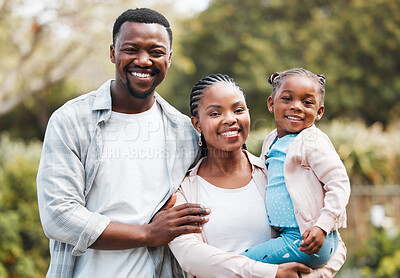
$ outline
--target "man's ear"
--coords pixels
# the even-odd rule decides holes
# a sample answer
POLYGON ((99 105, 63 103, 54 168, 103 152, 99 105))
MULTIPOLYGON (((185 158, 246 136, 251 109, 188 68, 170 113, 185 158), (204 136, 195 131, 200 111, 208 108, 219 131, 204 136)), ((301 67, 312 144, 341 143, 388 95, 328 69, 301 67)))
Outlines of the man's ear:
POLYGON ((320 107, 317 112, 315 120, 318 121, 321 119, 324 113, 324 107, 323 105, 321 106, 320 107))
POLYGON ((197 132, 201 133, 201 128, 199 119, 196 117, 192 116, 191 118, 191 122, 193 126, 197 131, 197 132))
POLYGON ((110 44, 110 59, 112 63, 115 63, 115 49, 113 44, 110 44))

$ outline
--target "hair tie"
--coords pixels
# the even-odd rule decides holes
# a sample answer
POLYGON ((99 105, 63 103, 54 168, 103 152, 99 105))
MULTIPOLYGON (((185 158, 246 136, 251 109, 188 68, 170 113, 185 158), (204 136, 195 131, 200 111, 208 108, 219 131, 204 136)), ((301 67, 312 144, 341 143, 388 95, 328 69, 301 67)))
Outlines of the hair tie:
POLYGON ((316 74, 316 75, 323 85, 325 85, 326 81, 326 79, 324 75, 320 74, 316 74))
POLYGON ((279 74, 280 73, 276 72, 275 73, 271 75, 268 79, 268 81, 270 84, 274 84, 273 83, 276 78, 279 78, 279 74))

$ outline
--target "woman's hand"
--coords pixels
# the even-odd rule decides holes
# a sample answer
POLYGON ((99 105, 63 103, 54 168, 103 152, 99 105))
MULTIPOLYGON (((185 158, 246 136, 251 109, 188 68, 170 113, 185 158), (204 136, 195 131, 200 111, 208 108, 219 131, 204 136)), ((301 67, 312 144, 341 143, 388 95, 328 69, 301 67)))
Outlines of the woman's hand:
POLYGON ((312 269, 308 267, 303 264, 295 262, 292 262, 288 263, 284 263, 279 265, 275 278, 297 278, 301 277, 300 272, 303 273, 311 273, 312 269))

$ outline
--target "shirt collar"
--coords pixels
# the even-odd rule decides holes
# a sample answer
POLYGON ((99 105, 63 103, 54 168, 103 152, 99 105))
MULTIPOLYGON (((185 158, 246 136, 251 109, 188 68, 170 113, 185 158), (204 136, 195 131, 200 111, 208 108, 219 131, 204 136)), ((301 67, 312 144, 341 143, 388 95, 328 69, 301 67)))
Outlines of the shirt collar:
MULTIPOLYGON (((106 112, 104 120, 108 120, 111 114, 112 106, 111 89, 110 91, 111 82, 115 79, 110 79, 103 84, 97 91, 95 100, 93 106, 94 111, 103 110, 106 112)), ((166 116, 173 122, 176 123, 178 116, 177 110, 173 107, 166 101, 156 92, 154 94, 155 100, 161 107, 166 116)))

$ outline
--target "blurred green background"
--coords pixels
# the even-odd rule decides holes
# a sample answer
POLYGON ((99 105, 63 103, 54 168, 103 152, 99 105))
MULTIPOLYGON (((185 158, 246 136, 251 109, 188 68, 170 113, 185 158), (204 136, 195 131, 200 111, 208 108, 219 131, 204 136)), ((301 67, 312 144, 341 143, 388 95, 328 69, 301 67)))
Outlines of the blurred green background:
POLYGON ((115 18, 127 8, 146 7, 153 8, 165 14, 170 21, 174 34, 172 64, 166 79, 157 91, 182 112, 189 114, 189 92, 195 82, 205 75, 218 72, 228 74, 238 82, 246 94, 252 118, 251 133, 247 144, 250 151, 258 156, 264 136, 273 129, 273 118, 266 110, 266 100, 271 90, 266 78, 272 73, 294 67, 304 67, 316 73, 323 73, 327 79, 325 114, 318 126, 329 135, 346 167, 352 181, 352 196, 348 207, 349 227, 341 232, 348 249, 348 260, 336 277, 400 277, 400 236, 398 232, 400 219, 400 72, 400 0, 317 0, 313 1, 287 0, 183 0, 179 1, 77 0, 2 0, 0 4, 0 256, 0 277, 44 277, 48 266, 48 242, 41 229, 37 205, 35 180, 45 128, 50 114, 69 99, 97 88, 106 80, 114 77, 114 68, 109 59, 109 46, 112 41, 111 31, 115 18), (380 205, 386 213, 378 224, 372 225, 371 208, 380 205))

